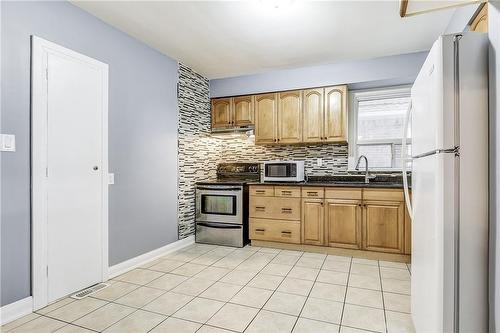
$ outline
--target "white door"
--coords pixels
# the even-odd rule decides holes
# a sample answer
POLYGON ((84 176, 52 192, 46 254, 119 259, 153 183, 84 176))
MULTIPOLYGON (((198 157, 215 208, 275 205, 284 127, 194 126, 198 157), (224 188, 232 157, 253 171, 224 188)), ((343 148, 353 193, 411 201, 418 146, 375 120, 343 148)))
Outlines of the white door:
POLYGON ((40 157, 33 166, 34 179, 40 167, 46 170, 39 189, 41 197, 33 197, 34 203, 39 199, 46 201, 44 209, 34 213, 34 224, 45 220, 46 234, 46 304, 72 293, 102 281, 107 264, 107 183, 105 182, 107 173, 107 89, 107 65, 43 40, 34 39, 33 61, 40 60, 42 67, 46 66, 45 81, 33 81, 41 87, 33 87, 34 91, 46 95, 38 101, 40 108, 34 107, 33 113, 44 114, 46 120, 37 122, 40 118, 33 116, 33 127, 41 130, 33 132, 33 150, 41 148, 40 157), (38 50, 37 43, 44 44, 38 50))

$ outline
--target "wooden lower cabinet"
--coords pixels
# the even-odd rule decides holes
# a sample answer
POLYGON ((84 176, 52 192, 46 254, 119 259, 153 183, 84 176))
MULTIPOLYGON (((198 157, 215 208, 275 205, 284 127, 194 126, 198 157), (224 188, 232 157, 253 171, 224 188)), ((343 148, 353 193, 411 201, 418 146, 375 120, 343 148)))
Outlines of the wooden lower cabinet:
POLYGON ((364 201, 363 226, 363 249, 383 252, 404 253, 404 221, 405 215, 403 202, 377 201, 364 201))
POLYGON ((325 217, 327 229, 327 238, 328 246, 335 247, 339 247, 353 249, 361 249, 361 211, 362 209, 360 200, 326 199, 325 204, 325 217))
POLYGON ((397 189, 373 189, 321 187, 303 186, 267 186, 251 186, 249 211, 250 223, 250 238, 256 240, 331 247, 355 250, 372 251, 407 255, 411 255, 411 221, 408 215, 401 190, 397 189))
POLYGON ((250 239, 280 242, 300 244, 301 242, 300 231, 300 221, 283 221, 268 219, 249 218, 250 232, 250 239))
POLYGON ((319 245, 324 245, 324 203, 323 199, 302 199, 302 244, 319 245))

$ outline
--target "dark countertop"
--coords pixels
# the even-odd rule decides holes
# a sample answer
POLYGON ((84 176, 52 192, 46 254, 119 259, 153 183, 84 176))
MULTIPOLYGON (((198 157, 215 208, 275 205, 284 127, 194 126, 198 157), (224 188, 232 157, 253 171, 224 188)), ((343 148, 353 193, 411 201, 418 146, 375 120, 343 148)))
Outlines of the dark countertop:
MULTIPOLYGON (((364 183, 364 176, 343 175, 341 176, 321 176, 309 177, 308 181, 302 182, 248 182, 247 185, 267 185, 290 186, 306 186, 329 187, 345 187, 368 188, 396 188, 403 189, 402 175, 377 175, 375 179, 371 179, 368 184, 364 183)), ((410 178, 408 184, 411 184, 410 178)))

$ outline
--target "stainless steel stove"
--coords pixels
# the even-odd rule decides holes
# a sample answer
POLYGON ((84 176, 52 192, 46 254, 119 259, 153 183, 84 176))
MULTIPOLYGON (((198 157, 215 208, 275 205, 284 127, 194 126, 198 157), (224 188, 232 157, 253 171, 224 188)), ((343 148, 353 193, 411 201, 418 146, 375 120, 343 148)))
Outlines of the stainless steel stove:
POLYGON ((248 241, 248 190, 246 183, 260 181, 260 165, 257 163, 220 163, 217 169, 217 180, 212 181, 198 182, 196 185, 196 242, 239 247, 243 247, 248 241))

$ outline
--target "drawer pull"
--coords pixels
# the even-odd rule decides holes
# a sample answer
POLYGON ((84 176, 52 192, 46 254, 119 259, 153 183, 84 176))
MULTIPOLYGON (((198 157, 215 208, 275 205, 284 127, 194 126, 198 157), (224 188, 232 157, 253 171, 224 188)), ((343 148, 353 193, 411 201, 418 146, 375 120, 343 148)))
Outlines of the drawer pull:
POLYGON ((256 193, 265 193, 265 190, 255 190, 256 193))
POLYGON ((318 196, 318 192, 307 192, 307 195, 310 196, 318 196))
POLYGON ((287 195, 287 196, 292 194, 292 192, 288 190, 282 190, 281 193, 283 195, 287 195))
POLYGON ((265 211, 265 206, 255 206, 255 210, 258 211, 265 211))
POLYGON ((291 231, 281 231, 282 236, 285 237, 291 237, 292 233, 291 231))
POLYGON ((265 229, 264 229, 258 228, 260 229, 255 229, 256 232, 265 232, 265 229))
POLYGON ((283 208, 281 209, 282 213, 286 213, 288 214, 292 213, 292 208, 283 208))

